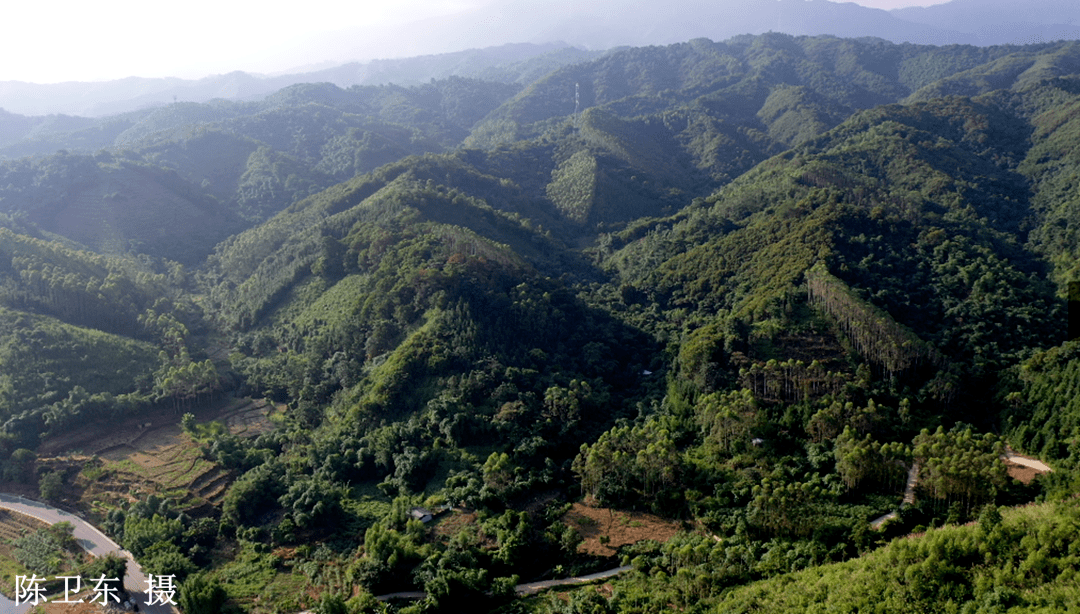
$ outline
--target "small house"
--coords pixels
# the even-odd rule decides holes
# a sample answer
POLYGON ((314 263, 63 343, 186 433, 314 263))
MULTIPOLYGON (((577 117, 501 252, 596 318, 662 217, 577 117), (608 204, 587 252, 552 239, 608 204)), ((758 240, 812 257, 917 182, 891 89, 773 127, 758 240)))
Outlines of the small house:
POLYGON ((415 507, 410 510, 410 516, 415 519, 419 520, 423 523, 428 523, 433 519, 433 515, 431 511, 422 507, 415 507))

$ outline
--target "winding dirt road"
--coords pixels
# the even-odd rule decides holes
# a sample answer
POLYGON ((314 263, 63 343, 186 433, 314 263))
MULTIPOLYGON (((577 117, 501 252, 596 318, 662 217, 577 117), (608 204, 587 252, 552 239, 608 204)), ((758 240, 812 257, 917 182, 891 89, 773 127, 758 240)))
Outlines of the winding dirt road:
MULTIPOLYGON (((1041 473, 1051 472, 1052 468, 1041 461, 1033 458, 1019 455, 1007 449, 1005 454, 1000 457, 1002 461, 1009 461, 1035 470, 1041 473)), ((901 508, 905 507, 914 503, 914 489, 917 482, 919 466, 915 462, 910 469, 903 499, 901 504, 901 508)), ((887 521, 898 516, 896 511, 891 512, 871 521, 871 528, 878 529, 887 521)))

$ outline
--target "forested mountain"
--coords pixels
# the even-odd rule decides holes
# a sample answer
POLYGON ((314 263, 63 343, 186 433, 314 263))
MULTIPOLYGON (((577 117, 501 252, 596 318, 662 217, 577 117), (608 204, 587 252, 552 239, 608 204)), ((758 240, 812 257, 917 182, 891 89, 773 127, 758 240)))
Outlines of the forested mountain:
MULTIPOLYGON (((30 127, 57 120, 72 121, 71 115, 96 118, 161 107, 177 101, 202 103, 217 100, 242 101, 259 100, 279 90, 296 84, 329 82, 343 88, 359 85, 417 85, 456 76, 505 83, 527 83, 561 66, 598 57, 605 52, 579 49, 560 43, 531 44, 523 43, 405 58, 352 62, 308 72, 273 75, 258 75, 237 71, 195 79, 131 77, 106 82, 72 82, 41 84, 12 81, 0 82, 0 106, 11 113, 34 116, 29 122, 30 127)), ((23 135, 24 125, 1 122, 0 127, 0 143, 10 138, 23 135)))
MULTIPOLYGON (((885 11, 853 3, 824 0, 748 0, 738 4, 700 0, 684 0, 676 5, 637 0, 569 1, 493 0, 468 6, 460 5, 438 17, 421 10, 405 23, 351 26, 345 20, 294 50, 299 57, 359 59, 312 69, 283 66, 273 74, 254 74, 235 70, 198 79, 128 77, 110 81, 39 84, 14 81, 0 82, 0 108, 12 113, 39 116, 58 114, 97 117, 168 105, 176 100, 201 103, 219 99, 234 101, 255 100, 296 83, 330 82, 342 88, 380 84, 416 85, 455 76, 525 85, 562 66, 584 62, 629 46, 668 45, 700 37, 721 40, 745 34, 779 33, 796 36, 832 35, 848 38, 877 38, 899 44, 938 45, 1019 45, 1080 38, 1078 7, 1068 0, 952 0, 934 5, 885 11)), ((0 144, 8 128, 0 115, 0 144)))
POLYGON ((620 50, 519 83, 452 77, 412 86, 295 85, 255 102, 184 103, 46 130, 6 145, 0 169, 0 451, 9 483, 63 473, 72 487, 71 504, 96 517, 157 574, 178 570, 185 598, 252 612, 483 611, 706 611, 858 600, 831 587, 840 573, 866 574, 892 604, 919 603, 927 610, 1049 607, 1076 594, 1063 577, 1076 554, 1063 545, 1076 515, 1077 341, 1067 341, 1065 289, 1078 273, 1077 108, 1080 103, 1078 44, 940 48, 871 40, 769 35, 620 50), (111 458, 57 456, 77 425, 137 422, 170 411, 208 473, 187 491, 143 479, 137 501, 102 491, 111 458), (624 544, 613 559, 578 546, 590 528, 564 516, 572 502, 648 512, 679 522, 684 532, 667 543, 624 544), (514 584, 615 567, 620 561, 636 569, 605 594, 586 589, 562 599, 513 599, 514 584), (262 435, 247 438, 209 420, 233 398, 265 398, 281 407, 262 435), (1008 477, 1000 458, 1007 446, 1042 457, 1055 470, 1027 485, 1008 477), (977 519, 980 526, 890 543, 913 530, 977 519), (898 507, 908 479, 914 501, 880 532, 868 522, 898 507), (373 594, 425 590, 418 603, 378 604, 373 594), (434 529, 409 516, 421 504, 443 511, 434 529), (1048 503, 1031 511, 999 511, 1038 498, 1048 503))

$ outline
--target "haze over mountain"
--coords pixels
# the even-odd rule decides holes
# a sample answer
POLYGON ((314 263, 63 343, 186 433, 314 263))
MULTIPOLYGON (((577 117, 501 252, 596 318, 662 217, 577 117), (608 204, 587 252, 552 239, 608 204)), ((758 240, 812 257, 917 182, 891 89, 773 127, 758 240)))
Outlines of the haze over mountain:
POLYGON ((340 87, 382 83, 413 84, 454 75, 514 81, 521 75, 496 75, 483 72, 498 62, 524 61, 562 51, 533 65, 550 69, 563 63, 592 58, 599 51, 624 46, 662 45, 703 37, 718 41, 739 35, 773 31, 797 35, 830 34, 843 37, 878 37, 897 43, 986 45, 1031 43, 1080 37, 1080 7, 1064 0, 1038 0, 1022 3, 1005 0, 957 0, 933 6, 884 10, 824 0, 751 0, 736 3, 696 0, 664 5, 636 0, 608 2, 507 2, 499 1, 425 12, 424 18, 348 27, 281 42, 281 48, 253 63, 271 74, 240 71, 240 60, 225 73, 197 79, 131 77, 109 81, 36 84, 0 79, 0 109, 23 115, 61 114, 99 116, 180 101, 202 102, 216 98, 254 100, 293 83, 328 81, 340 87), (327 67, 317 70, 279 69, 305 62, 327 67))
MULTIPOLYGON (((1080 340, 1067 341, 1066 293, 1080 268, 1080 43, 940 46, 774 33, 604 51, 515 46, 379 64, 402 75, 475 70, 411 85, 294 84, 254 100, 183 101, 97 118, 0 114, 0 492, 19 492, 76 511, 122 545, 149 574, 175 574, 182 611, 245 614, 627 613, 677 611, 1057 612, 1080 600, 1080 444, 1080 340), (603 584, 521 599, 517 585, 615 568, 624 574, 603 584), (1018 482, 1002 461, 1006 446, 1047 463, 1054 471, 1018 482), (379 604, 376 595, 423 591, 422 602, 379 604)), ((100 576, 63 552, 63 534, 41 530, 0 548, 0 592, 15 593, 5 579, 36 573, 100 576)), ((0 515, 0 536, 23 531, 0 515)), ((348 79, 368 65, 337 68, 348 79)))

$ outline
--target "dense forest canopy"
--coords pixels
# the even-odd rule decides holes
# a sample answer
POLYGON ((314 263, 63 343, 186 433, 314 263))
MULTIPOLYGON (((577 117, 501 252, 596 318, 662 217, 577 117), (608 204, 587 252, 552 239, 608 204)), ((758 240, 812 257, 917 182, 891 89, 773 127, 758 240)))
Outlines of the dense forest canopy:
POLYGON ((296 84, 257 102, 184 103, 94 120, 57 117, 42 125, 6 113, 4 123, 38 128, 0 147, 0 465, 8 487, 37 489, 95 519, 154 573, 178 572, 187 611, 266 613, 404 611, 601 612, 778 608, 863 599, 827 588, 846 572, 874 578, 889 612, 914 602, 926 611, 1035 610, 1070 598, 1078 459, 1078 341, 1067 340, 1066 288, 1078 276, 1080 47, 1075 43, 988 47, 896 45, 881 40, 767 35, 610 51, 515 83, 453 77, 411 87, 296 84), (202 476, 186 483, 161 481, 114 458, 143 434, 99 455, 63 447, 81 429, 104 425, 150 427, 149 417, 168 420, 202 476), (596 554, 591 526, 566 520, 575 502, 591 509, 649 512, 682 528, 671 541, 614 544, 611 558, 596 554), (622 563, 634 569, 607 595, 588 589, 560 598, 515 599, 518 583, 582 574, 622 563), (1000 458, 1010 449, 1036 455, 1055 469, 1028 484, 1009 478, 1000 458), (237 402, 276 408, 264 429, 244 434, 219 417, 237 402), (978 518, 978 525, 885 544, 897 536, 978 518), (423 590, 418 602, 383 604, 374 595, 423 590), (432 526, 412 516, 421 505, 440 516, 432 526), (896 519, 880 527, 869 522, 895 509, 896 519), (1005 509, 1039 499, 1035 512, 1005 509))

